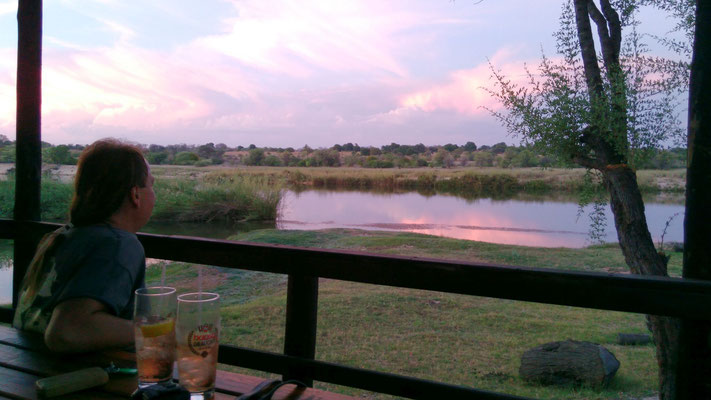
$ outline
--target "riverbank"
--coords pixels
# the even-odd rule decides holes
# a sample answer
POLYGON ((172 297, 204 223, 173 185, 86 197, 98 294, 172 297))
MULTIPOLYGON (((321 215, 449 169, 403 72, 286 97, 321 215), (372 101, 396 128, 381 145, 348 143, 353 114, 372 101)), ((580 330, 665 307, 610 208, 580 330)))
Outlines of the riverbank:
MULTIPOLYGON (((654 346, 620 346, 615 343, 617 333, 647 333, 644 315, 593 310, 353 283, 322 279, 320 283, 317 352, 318 359, 354 366, 409 375, 529 397, 552 399, 601 399, 640 398, 653 395, 657 387, 657 371, 654 346), (517 377, 521 354, 527 349, 546 342, 567 339, 592 341, 606 346, 621 361, 621 367, 611 385, 605 390, 581 387, 545 388, 527 384, 517 377)), ((335 248, 377 253, 488 262, 549 268, 622 273, 628 271, 618 245, 593 246, 581 249, 558 248, 554 249, 503 245, 414 234, 339 229, 322 231, 289 231, 267 230, 255 231, 233 237, 239 240, 320 248, 335 248)), ((282 351, 285 314, 286 278, 281 275, 207 267, 203 267, 202 288, 222 293, 223 340, 242 346, 277 352, 282 351)), ((195 290, 197 283, 197 268, 181 263, 167 263, 168 283, 179 287, 179 291, 195 290)), ((390 397, 329 385, 319 385, 328 389, 372 399, 385 399, 390 397)), ((681 270, 681 253, 671 253, 670 272, 678 276, 681 270)), ((161 273, 158 262, 149 268, 148 282, 159 282, 161 273)))
MULTIPOLYGON (((584 179, 585 169, 568 169, 515 168, 511 169, 480 167, 452 168, 408 168, 389 170, 377 170, 358 168, 326 168, 246 167, 229 168, 215 167, 205 167, 207 176, 258 176, 281 182, 296 190, 304 188, 392 191, 417 191, 425 193, 449 193, 464 197, 497 196, 504 196, 516 193, 567 193, 576 194, 585 189, 584 179)), ((637 170, 639 188, 644 193, 660 193, 683 194, 685 186, 685 169, 675 170, 637 170)), ((203 171, 196 168, 186 168, 179 173, 196 174, 203 171)))
MULTIPOLYGON (((311 188, 388 191, 418 191, 426 193, 449 193, 464 196, 494 196, 518 193, 539 194, 575 194, 583 190, 585 170, 580 168, 563 169, 559 168, 506 168, 484 167, 377 169, 338 167, 255 167, 243 166, 237 167, 211 166, 201 167, 169 165, 156 165, 151 167, 155 176, 170 179, 177 178, 191 180, 204 177, 215 180, 231 180, 247 177, 265 179, 271 184, 277 183, 295 190, 311 188)), ((686 174, 684 169, 668 170, 637 170, 638 183, 642 192, 649 194, 668 194, 673 197, 684 194, 686 174)), ((76 166, 64 166, 44 165, 43 176, 62 182, 71 182, 76 166)), ((7 172, 13 168, 13 164, 0 164, 0 180, 7 179, 7 172)))

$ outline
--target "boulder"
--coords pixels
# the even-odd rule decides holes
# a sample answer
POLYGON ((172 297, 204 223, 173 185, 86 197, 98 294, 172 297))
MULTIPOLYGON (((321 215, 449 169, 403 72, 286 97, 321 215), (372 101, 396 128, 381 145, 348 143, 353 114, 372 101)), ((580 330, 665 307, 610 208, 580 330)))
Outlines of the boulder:
POLYGON ((652 343, 652 339, 650 335, 644 334, 634 334, 618 333, 617 339, 617 343, 621 345, 644 345, 652 343))
POLYGON ((522 355, 519 375, 526 381, 546 385, 563 385, 572 384, 596 387, 606 387, 619 369, 620 363, 610 351, 604 347, 595 343, 569 340, 547 343, 528 350, 522 355))

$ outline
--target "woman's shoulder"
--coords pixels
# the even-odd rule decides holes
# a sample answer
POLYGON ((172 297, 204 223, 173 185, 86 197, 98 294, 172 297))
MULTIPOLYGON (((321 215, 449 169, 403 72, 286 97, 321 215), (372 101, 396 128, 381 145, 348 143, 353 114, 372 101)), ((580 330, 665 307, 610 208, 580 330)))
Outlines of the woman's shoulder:
POLYGON ((63 253, 83 254, 88 259, 110 259, 122 265, 125 264, 129 265, 140 264, 145 257, 144 249, 136 235, 133 233, 116 228, 108 224, 98 224, 78 227, 73 227, 68 233, 68 239, 63 253))
POLYGON ((68 230, 66 243, 68 247, 77 248, 99 248, 103 247, 114 248, 138 248, 142 249, 140 242, 135 234, 113 227, 108 224, 96 224, 87 226, 73 227, 68 230))
POLYGON ((73 227, 68 231, 70 237, 78 239, 92 239, 97 241, 106 240, 115 240, 119 241, 123 240, 134 241, 138 241, 138 240, 135 234, 112 226, 106 223, 89 225, 85 226, 73 227))

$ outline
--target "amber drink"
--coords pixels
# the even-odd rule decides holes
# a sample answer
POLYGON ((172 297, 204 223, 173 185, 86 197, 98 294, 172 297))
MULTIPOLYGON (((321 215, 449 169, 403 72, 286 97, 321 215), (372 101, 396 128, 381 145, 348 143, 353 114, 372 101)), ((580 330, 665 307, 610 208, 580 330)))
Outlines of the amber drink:
POLYGON ((134 328, 139 387, 145 387, 153 384, 170 382, 172 377, 176 346, 175 329, 176 304, 176 289, 167 287, 151 287, 136 290, 136 307, 134 317, 134 328))
POLYGON ((219 295, 214 293, 198 292, 178 296, 178 319, 176 327, 177 353, 177 361, 180 384, 191 393, 191 399, 212 399, 214 395, 220 328, 219 295))

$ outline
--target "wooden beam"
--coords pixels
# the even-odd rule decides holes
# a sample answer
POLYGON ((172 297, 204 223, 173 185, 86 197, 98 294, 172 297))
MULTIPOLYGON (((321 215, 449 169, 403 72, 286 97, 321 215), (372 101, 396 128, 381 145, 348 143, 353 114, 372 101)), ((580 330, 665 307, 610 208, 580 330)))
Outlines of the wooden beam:
MULTIPOLYGON (((42 52, 42 0, 19 0, 17 17, 18 23, 17 101, 16 126, 16 182, 14 220, 40 220, 41 142, 41 74, 42 52)), ((16 305, 18 288, 37 244, 16 239, 14 247, 13 298, 13 306, 16 305)))
POLYGON ((552 304, 711 320, 711 282, 657 277, 569 271, 397 256, 388 256, 349 251, 298 248, 288 246, 145 234, 138 234, 148 257, 259 271, 319 277, 375 284, 552 304))
MULTIPOLYGON (((278 245, 139 233, 138 237, 145 247, 147 257, 248 270, 336 279, 348 281, 542 303, 686 318, 711 321, 711 282, 701 280, 558 270, 400 256, 390 256, 349 251, 314 249, 278 245)), ((0 219, 0 233, 14 230, 18 236, 30 235, 34 238, 58 228, 59 224, 28 222, 21 223, 0 219)))
POLYGON ((302 369, 312 371, 315 380, 413 399, 520 400, 525 400, 529 398, 477 389, 466 386, 450 384, 412 377, 364 369, 333 363, 290 356, 269 352, 244 348, 230 345, 220 345, 218 362, 226 364, 275 373, 283 373, 287 370, 302 369))
MULTIPOLYGON (((318 292, 318 277, 290 274, 288 278, 286 318, 284 349, 284 354, 307 359, 314 359, 315 355, 317 324, 318 292)), ((283 375, 283 380, 297 379, 309 386, 313 386, 313 372, 307 368, 298 367, 287 370, 283 375)))

